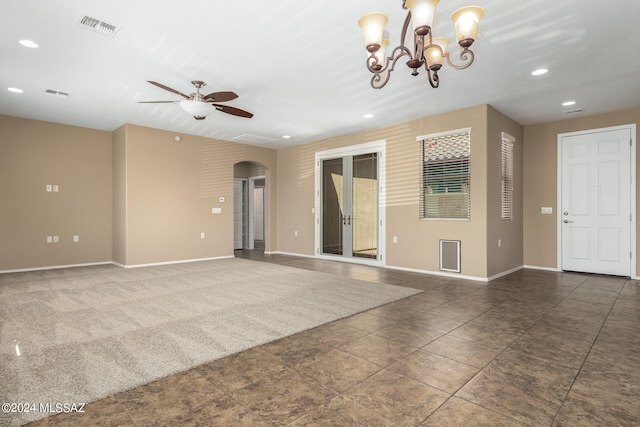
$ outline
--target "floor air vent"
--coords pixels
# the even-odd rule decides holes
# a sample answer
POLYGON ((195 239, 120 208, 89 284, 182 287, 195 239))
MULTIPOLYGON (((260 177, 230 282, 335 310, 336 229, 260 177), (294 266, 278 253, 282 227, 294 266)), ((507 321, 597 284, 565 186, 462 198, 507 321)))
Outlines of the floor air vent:
POLYGON ((455 272, 459 273, 461 271, 460 264, 460 253, 461 241, 457 240, 440 240, 440 271, 455 272))

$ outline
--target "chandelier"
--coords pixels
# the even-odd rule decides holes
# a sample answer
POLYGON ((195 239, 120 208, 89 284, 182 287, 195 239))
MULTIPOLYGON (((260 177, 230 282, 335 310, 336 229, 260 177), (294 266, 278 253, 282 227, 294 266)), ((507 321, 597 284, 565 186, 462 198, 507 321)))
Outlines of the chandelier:
POLYGON ((433 88, 437 88, 439 84, 438 72, 444 64, 445 60, 452 68, 460 70, 468 67, 474 62, 474 54, 469 48, 473 43, 476 37, 478 22, 484 14, 484 8, 477 6, 466 6, 455 11, 450 17, 455 26, 456 38, 461 48, 459 57, 461 62, 457 64, 451 60, 450 54, 446 51, 449 41, 447 37, 433 37, 432 30, 434 16, 436 7, 440 0, 403 0, 402 9, 409 10, 405 19, 401 37, 401 44, 394 49, 389 57, 385 56, 389 44, 388 33, 383 29, 388 21, 387 15, 380 13, 370 13, 362 16, 358 22, 363 31, 365 47, 368 53, 366 64, 368 70, 374 74, 371 80, 371 86, 376 89, 384 87, 388 81, 397 61, 404 56, 408 57, 407 66, 413 70, 411 74, 415 76, 419 74, 418 69, 424 65, 430 83, 433 88), (407 35, 410 23, 412 23, 414 39, 413 50, 406 47, 405 39, 407 35))

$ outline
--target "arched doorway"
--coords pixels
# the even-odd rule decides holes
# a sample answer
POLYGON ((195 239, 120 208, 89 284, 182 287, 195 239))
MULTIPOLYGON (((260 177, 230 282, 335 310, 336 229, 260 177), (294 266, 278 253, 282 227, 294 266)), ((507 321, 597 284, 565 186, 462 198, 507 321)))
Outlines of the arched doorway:
POLYGON ((234 250, 258 250, 263 251, 267 248, 268 224, 268 200, 267 196, 268 174, 268 168, 258 162, 244 161, 234 164, 234 250))

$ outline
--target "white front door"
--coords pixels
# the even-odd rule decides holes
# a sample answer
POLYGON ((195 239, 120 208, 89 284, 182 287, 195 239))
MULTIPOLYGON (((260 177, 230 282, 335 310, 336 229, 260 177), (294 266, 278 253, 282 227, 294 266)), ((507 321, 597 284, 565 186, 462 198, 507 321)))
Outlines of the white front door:
POLYGON ((560 137, 561 175, 561 201, 558 215, 561 231, 561 270, 629 276, 631 272, 632 213, 631 198, 632 191, 631 172, 631 128, 617 128, 610 130, 606 129, 573 135, 565 135, 560 137))

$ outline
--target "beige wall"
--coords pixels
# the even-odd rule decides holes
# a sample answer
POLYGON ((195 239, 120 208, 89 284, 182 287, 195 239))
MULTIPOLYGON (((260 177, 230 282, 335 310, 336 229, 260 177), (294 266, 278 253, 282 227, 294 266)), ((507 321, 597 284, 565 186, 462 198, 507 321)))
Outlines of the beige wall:
MULTIPOLYGON (((487 105, 467 109, 412 121, 389 127, 337 137, 310 144, 278 150, 278 207, 279 251, 299 254, 312 255, 314 251, 315 235, 313 208, 314 204, 314 161, 316 152, 386 139, 386 196, 387 200, 386 219, 386 264, 390 266, 431 271, 439 271, 439 239, 462 240, 462 275, 484 277, 522 265, 521 249, 510 253, 505 260, 499 260, 487 243, 487 201, 495 202, 495 192, 501 188, 493 181, 490 200, 487 193, 487 179, 494 181, 500 172, 499 163, 500 132, 504 130, 522 140, 522 128, 487 105), (471 127, 471 221, 425 221, 419 219, 419 198, 420 152, 417 136, 459 129, 471 127), (491 154, 496 156, 495 147, 497 143, 497 159, 492 159, 492 169, 498 161, 497 172, 488 173, 488 136, 492 144, 491 154), (397 236, 398 242, 393 244, 393 236, 397 236), (487 120, 496 122, 488 127, 487 120)), ((518 219, 508 227, 493 225, 491 229, 492 239, 498 235, 502 236, 504 249, 522 247, 522 234, 515 229, 522 219, 518 219)), ((492 216, 497 208, 499 221, 499 197, 497 207, 491 208, 492 216)))
POLYGON ((273 201, 277 193, 275 186, 270 184, 276 180, 276 150, 208 139, 195 136, 181 135, 181 141, 174 140, 176 133, 126 124, 124 131, 126 151, 126 231, 115 239, 115 247, 126 247, 126 265, 135 265, 227 256, 233 256, 233 188, 234 164, 243 161, 259 163, 267 168, 267 196, 266 200, 267 222, 266 250, 276 247, 276 205, 273 201), (222 208, 222 214, 211 214, 214 207, 222 208), (226 198, 224 203, 219 202, 220 197, 226 198), (201 240, 200 233, 205 233, 205 238, 201 240))
POLYGON ((489 106, 480 106, 379 129, 352 134, 276 151, 263 148, 184 135, 179 143, 174 140, 175 133, 125 124, 113 133, 0 115, 0 195, 0 271, 7 270, 114 261, 130 265, 233 255, 233 165, 246 160, 267 167, 267 250, 312 255, 314 250, 314 152, 384 139, 387 143, 387 185, 386 264, 394 266, 438 272, 438 239, 462 239, 462 275, 488 277, 524 264, 556 269, 557 134, 639 122, 640 109, 577 118, 524 128, 489 106), (418 214, 419 145, 415 136, 463 128, 472 127, 472 221, 419 221, 418 214), (514 222, 499 221, 499 143, 502 130, 516 137, 515 159, 514 222), (540 215, 541 206, 553 206, 555 215, 540 215), (59 193, 46 193, 45 184, 59 185, 59 193), (59 235, 59 244, 46 244, 47 235, 59 235), (211 207, 222 207, 222 215, 211 214, 211 207), (79 243, 72 243, 72 235, 80 235, 79 243), (224 205, 217 200, 220 196, 227 198, 224 205), (522 163, 523 176, 516 170, 522 163), (392 243, 392 236, 398 236, 398 243, 392 243))
POLYGON ((112 166, 113 174, 113 261, 122 265, 126 264, 127 256, 126 246, 127 240, 127 224, 126 199, 127 193, 126 182, 126 126, 122 126, 113 132, 112 137, 113 162, 112 166))
MULTIPOLYGON (((524 203, 524 265, 558 269, 557 260, 557 134, 631 124, 640 122, 640 109, 631 109, 607 114, 579 117, 561 121, 534 126, 524 127, 524 192, 526 196, 524 203), (542 215, 540 209, 544 207, 553 207, 554 215, 542 215)), ((640 202, 640 197, 636 193, 636 203, 640 202)), ((636 212, 640 212, 640 206, 636 205, 636 212)), ((638 183, 639 173, 634 179, 638 183)), ((640 192, 640 185, 636 188, 640 192)), ((637 254, 640 247, 636 247, 637 254)), ((640 270, 637 265, 636 272, 640 270)), ((639 149, 636 155, 640 155, 639 149)))
POLYGON ((523 215, 522 211, 523 195, 523 129, 521 125, 489 106, 488 111, 487 158, 487 257, 487 276, 490 277, 523 265, 523 215), (515 138, 513 157, 514 184, 513 189, 513 213, 511 221, 502 221, 501 216, 501 142, 503 131, 515 138))
POLYGON ((83 128, 0 115, 0 271, 41 267, 106 262, 110 262, 112 258, 112 157, 111 133, 83 128), (59 192, 45 192, 46 184, 58 185, 59 192), (46 236, 59 236, 59 243, 46 243, 46 236), (79 242, 73 243, 73 235, 79 235, 79 242))

